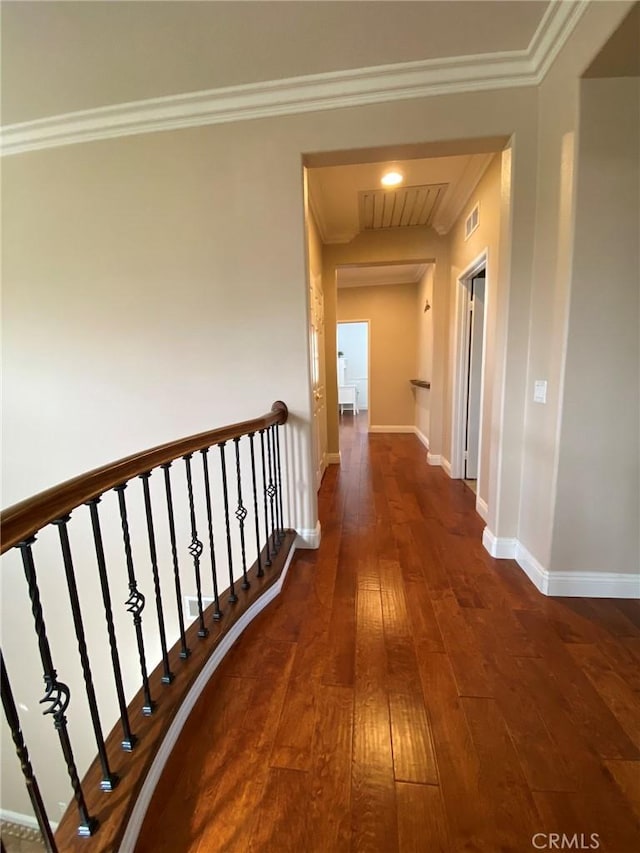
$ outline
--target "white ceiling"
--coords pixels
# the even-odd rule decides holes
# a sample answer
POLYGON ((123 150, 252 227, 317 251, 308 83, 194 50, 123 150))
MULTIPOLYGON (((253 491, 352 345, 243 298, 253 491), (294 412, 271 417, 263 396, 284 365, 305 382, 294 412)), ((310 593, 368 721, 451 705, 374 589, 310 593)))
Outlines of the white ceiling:
POLYGON ((339 267, 337 271, 337 284, 338 288, 415 283, 420 282, 430 264, 413 264, 382 264, 366 266, 349 266, 339 267))
POLYGON ((458 217, 491 161, 493 154, 475 154, 458 156, 416 159, 400 161, 314 168, 309 169, 309 192, 311 206, 324 243, 348 243, 359 233, 370 228, 372 222, 364 217, 363 193, 377 192, 378 200, 382 192, 380 178, 392 165, 404 175, 403 187, 416 188, 428 185, 444 185, 433 208, 428 207, 429 203, 425 193, 421 195, 413 189, 408 193, 408 200, 399 198, 396 203, 395 190, 386 190, 388 211, 395 207, 395 212, 404 202, 407 213, 400 221, 398 216, 386 216, 382 221, 378 215, 374 224, 379 227, 387 222, 402 221, 402 227, 413 227, 420 224, 429 224, 440 234, 447 233, 458 217), (415 203, 416 215, 408 215, 409 207, 415 203), (418 216, 420 211, 427 212, 427 218, 418 216), (426 206, 422 206, 422 197, 426 206))
POLYGON ((193 2, 186 0, 159 2, 33 2, 2 2, 2 124, 10 124, 74 111, 158 97, 318 73, 448 57, 485 56, 497 52, 527 49, 549 4, 547 0, 507 1, 369 2, 193 2))

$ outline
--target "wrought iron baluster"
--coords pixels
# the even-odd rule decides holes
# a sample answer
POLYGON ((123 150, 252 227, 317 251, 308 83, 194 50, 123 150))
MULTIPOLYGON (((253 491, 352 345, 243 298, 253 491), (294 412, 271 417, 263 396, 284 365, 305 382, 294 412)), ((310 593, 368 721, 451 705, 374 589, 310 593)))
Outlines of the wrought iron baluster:
POLYGON ((243 577, 242 588, 246 590, 251 586, 247 576, 246 556, 244 526, 248 511, 243 505, 239 448, 240 437, 234 437, 237 486, 238 505, 235 514, 239 524, 241 548, 242 567, 243 577))
POLYGON ((282 540, 284 540, 285 532, 283 510, 282 485, 281 463, 280 446, 280 426, 279 424, 275 426, 275 430, 277 454, 277 471, 278 493, 278 498, 280 510, 280 523, 282 540))
POLYGON ((89 658, 81 612, 67 526, 71 515, 67 515, 53 522, 58 530, 73 619, 90 714, 96 742, 99 759, 102 771, 102 779, 99 785, 103 791, 112 791, 119 782, 119 777, 111 771, 106 751, 89 658))
POLYGON ((20 722, 2 653, 0 653, 1 695, 6 719, 9 726, 27 789, 41 833, 43 837, 46 850, 50 853, 57 853, 57 848, 36 777, 33 771, 28 751, 21 728, 20 722))
POLYGON ((208 636, 209 632, 205 625, 202 604, 202 593, 200 567, 200 560, 203 550, 202 542, 198 539, 193 490, 191 464, 192 454, 188 454, 182 458, 185 460, 190 517, 191 533, 191 542, 189 548, 189 552, 193 559, 196 584, 198 611, 198 617, 199 625, 198 636, 204 638, 208 636))
POLYGON ((214 598, 214 609, 213 620, 221 620, 222 614, 219 604, 219 595, 213 529, 213 519, 210 488, 210 484, 208 464, 208 447, 200 451, 202 457, 206 507, 208 526, 209 546, 210 550, 214 598))
POLYGON ((266 434, 267 442, 267 449, 268 471, 269 480, 267 490, 269 498, 271 525, 271 556, 275 556, 278 552, 278 541, 275 534, 275 514, 274 509, 275 487, 273 483, 271 431, 269 427, 266 434))
POLYGON ((171 547, 177 610, 179 626, 181 647, 180 657, 185 660, 190 654, 190 650, 186 644, 186 640, 179 568, 174 512, 171 488, 170 471, 171 463, 166 463, 161 466, 164 473, 164 477, 171 547))
POLYGON ((147 472, 139 476, 143 485, 143 489, 150 557, 154 586, 159 633, 163 665, 163 674, 160 681, 164 684, 169 684, 173 681, 174 677, 169 664, 160 581, 159 576, 156 545, 149 483, 151 472, 147 472))
POLYGON ((262 565, 260 542, 259 521, 256 477, 254 443, 255 433, 249 433, 252 479, 255 528, 257 559, 257 567, 256 576, 261 577, 265 574, 262 565))
POLYGON ((67 727, 65 712, 70 700, 70 692, 67 685, 57 680, 57 673, 53 664, 45 625, 32 550, 32 544, 36 541, 34 536, 18 543, 28 587, 35 627, 43 669, 43 674, 45 685, 45 696, 39 702, 50 706, 42 713, 52 716, 55 728, 57 732, 70 779, 76 804, 81 820, 78 830, 80 836, 91 836, 98 827, 98 820, 89 814, 79 778, 67 727))
POLYGON ((273 460, 273 474, 274 496, 275 522, 275 537, 278 550, 282 540, 278 496, 277 464, 275 434, 275 425, 272 425, 269 429, 272 452, 273 460))
POLYGON ((138 649, 144 701, 142 709, 145 715, 152 715, 155 705, 152 699, 149 684, 142 628, 142 614, 145 604, 145 596, 138 590, 133 561, 127 513, 124 491, 127 487, 125 483, 114 488, 118 497, 125 555, 129 584, 129 597, 125 603, 128 611, 132 614, 138 649))
POLYGON ((125 751, 131 751, 137 742, 137 738, 131 731, 123 684, 113 617, 111 597, 109 588, 105 557, 97 504, 102 498, 98 497, 88 502, 91 518, 96 556, 100 581, 111 654, 115 685, 124 737, 120 744, 125 751))
POLYGON ((260 429, 261 457, 261 461, 263 488, 264 513, 265 533, 265 564, 268 568, 272 565, 270 548, 269 543, 268 505, 268 486, 266 474, 265 451, 265 446, 264 437, 265 429, 260 429))
POLYGON ((233 562, 228 499, 228 491, 226 471, 225 447, 226 443, 222 442, 218 446, 220 450, 222 478, 225 519, 227 543, 227 548, 229 575, 229 588, 230 594, 228 599, 229 603, 233 604, 237 602, 238 598, 235 592, 233 573, 233 562))

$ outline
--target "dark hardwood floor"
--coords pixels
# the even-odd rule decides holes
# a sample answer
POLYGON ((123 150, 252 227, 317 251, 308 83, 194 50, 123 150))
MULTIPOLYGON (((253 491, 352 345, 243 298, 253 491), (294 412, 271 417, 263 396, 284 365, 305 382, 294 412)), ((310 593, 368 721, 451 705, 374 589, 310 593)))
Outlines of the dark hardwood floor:
POLYGON ((176 746, 149 809, 137 848, 142 853, 207 853, 211 851, 289 851, 293 853, 479 851, 490 853, 550 849, 548 833, 567 834, 573 848, 628 853, 640 849, 640 606, 638 602, 546 598, 539 594, 515 563, 490 559, 480 543, 483 523, 474 510, 474 496, 463 483, 426 464, 424 449, 413 435, 367 435, 363 416, 341 418, 342 466, 328 469, 319 495, 323 538, 319 552, 297 552, 283 594, 249 627, 204 691, 176 746))

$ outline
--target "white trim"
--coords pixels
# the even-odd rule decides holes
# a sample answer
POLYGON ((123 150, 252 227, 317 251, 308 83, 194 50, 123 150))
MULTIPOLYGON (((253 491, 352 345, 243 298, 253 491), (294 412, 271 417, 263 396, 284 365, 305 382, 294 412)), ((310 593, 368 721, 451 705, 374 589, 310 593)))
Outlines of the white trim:
POLYGON ((500 559, 514 559, 516 551, 517 539, 513 538, 501 538, 497 537, 485 526, 482 537, 482 543, 484 547, 492 557, 500 559))
POLYGON ((560 5, 565 8, 559 9, 557 3, 550 2, 528 47, 528 51, 533 55, 537 70, 537 77, 541 83, 554 61, 574 29, 589 4, 590 0, 578 0, 574 3, 569 3, 564 0, 560 0, 560 5))
POLYGON ((545 569, 523 545, 517 542, 515 560, 542 594, 549 596, 611 598, 633 599, 640 598, 640 575, 602 572, 551 572, 545 569))
POLYGON ((414 432, 417 437, 421 443, 425 446, 428 451, 429 449, 429 440, 427 436, 416 426, 414 426, 414 432))
POLYGON ((341 452, 335 453, 326 453, 326 460, 328 465, 335 464, 341 465, 341 452))
POLYGON ((485 522, 489 521, 488 520, 488 513, 489 511, 487 502, 478 495, 476 495, 476 511, 485 522))
POLYGON ((258 599, 242 615, 223 638, 199 674, 177 712, 154 758, 135 803, 120 846, 121 850, 134 850, 139 833, 148 807, 165 765, 194 706, 209 680, 232 646, 252 621, 281 591, 297 546, 297 540, 288 556, 279 579, 258 599))
POLYGON ((539 84, 588 5, 588 0, 573 3, 552 0, 527 49, 424 60, 329 72, 233 86, 95 108, 8 125, 2 129, 2 155, 9 155, 59 146, 152 132, 295 114, 447 94, 495 90, 539 84))
POLYGON ((549 582, 549 573, 528 550, 523 547, 520 542, 516 540, 516 545, 514 558, 522 569, 539 591, 548 596, 549 582))
POLYGON ((435 467, 441 465, 441 454, 433 454, 429 452, 427 455, 427 460, 428 464, 435 467))
POLYGON ((368 431, 371 433, 415 433, 415 425, 370 425, 368 431))
POLYGON ((465 405, 467 390, 466 378, 468 361, 468 310, 467 283, 484 268, 485 272, 485 285, 483 319, 483 331, 481 365, 480 418, 478 450, 478 482, 480 482, 483 439, 483 419, 488 313, 490 298, 489 250, 486 246, 466 267, 457 277, 455 292, 455 310, 454 333, 452 340, 453 383, 452 396, 451 447, 451 478, 461 479, 464 473, 463 448, 465 429, 465 405))
POLYGON ((496 538, 486 526, 483 533, 483 545, 492 556, 501 559, 514 559, 537 589, 545 596, 634 599, 640 598, 640 575, 603 572, 553 572, 549 571, 515 538, 496 538))
MULTIPOLYGON (((2 808, 0 808, 0 820, 5 821, 39 831, 39 827, 36 817, 30 814, 25 814, 2 808)), ((54 833, 57 829, 59 823, 49 820, 49 824, 54 833)))
POLYGON ((321 540, 321 528, 320 521, 318 521, 315 528, 309 529, 297 529, 297 537, 295 543, 295 548, 306 549, 315 549, 319 548, 321 540))
POLYGON ((553 572, 548 574, 548 590, 546 594, 550 596, 575 597, 633 599, 640 599, 640 576, 620 573, 592 572, 553 572))
POLYGON ((450 461, 443 456, 441 458, 441 466, 445 472, 449 477, 452 477, 452 467, 450 461))

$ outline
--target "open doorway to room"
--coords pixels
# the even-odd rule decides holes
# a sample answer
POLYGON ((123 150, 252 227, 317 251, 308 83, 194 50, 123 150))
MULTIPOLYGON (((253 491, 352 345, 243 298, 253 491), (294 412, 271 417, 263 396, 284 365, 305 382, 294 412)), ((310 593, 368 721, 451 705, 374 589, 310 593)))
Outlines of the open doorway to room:
POLYGON ((337 322, 337 342, 338 358, 337 362, 338 380, 338 402, 340 415, 350 414, 354 417, 365 413, 368 422, 369 400, 369 320, 337 322))
POLYGON ((486 324, 487 270, 487 252, 483 251, 458 278, 456 297, 456 322, 454 388, 453 398, 454 402, 451 471, 452 477, 464 479, 465 483, 476 493, 481 464, 482 432, 481 426, 483 402, 486 324))

